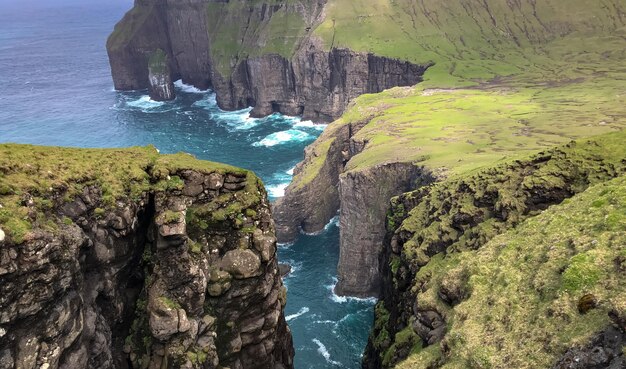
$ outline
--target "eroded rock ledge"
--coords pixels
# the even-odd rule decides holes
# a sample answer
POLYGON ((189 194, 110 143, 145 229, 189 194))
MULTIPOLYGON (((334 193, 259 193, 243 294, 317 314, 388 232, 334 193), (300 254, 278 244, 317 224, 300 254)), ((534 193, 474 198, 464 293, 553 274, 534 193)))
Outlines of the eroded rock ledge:
POLYGON ((206 0, 189 2, 156 0, 136 1, 134 7, 117 25, 107 44, 108 51, 115 88, 119 90, 132 90, 150 88, 151 97, 162 99, 164 95, 158 92, 168 86, 167 80, 181 79, 186 83, 202 88, 210 87, 216 92, 218 105, 225 110, 241 109, 253 105, 252 115, 263 116, 278 112, 319 121, 332 121, 341 115, 349 102, 361 94, 379 92, 390 87, 414 85, 419 82, 428 65, 418 65, 403 61, 334 47, 326 49, 312 35, 312 31, 322 19, 325 1, 312 2, 300 1, 280 3, 206 0), (157 80, 149 76, 149 61, 159 49, 167 54, 168 73, 157 80))
POLYGON ((293 350, 291 336, 283 315, 286 295, 278 270, 273 223, 266 194, 260 182, 252 173, 226 166, 197 161, 187 155, 159 156, 153 148, 121 150, 83 150, 0 145, 0 227, 6 234, 0 245, 0 368, 238 368, 293 368, 293 350))

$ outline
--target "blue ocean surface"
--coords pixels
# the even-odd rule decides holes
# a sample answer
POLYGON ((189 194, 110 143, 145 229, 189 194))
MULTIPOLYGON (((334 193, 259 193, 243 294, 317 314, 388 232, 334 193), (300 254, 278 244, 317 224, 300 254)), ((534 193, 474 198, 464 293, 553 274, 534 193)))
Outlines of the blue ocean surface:
MULTIPOLYGON (((188 152, 201 159, 223 162, 253 170, 262 178, 272 199, 282 196, 291 178, 291 169, 303 156, 303 149, 321 133, 324 126, 277 114, 261 119, 250 118, 248 110, 224 112, 217 107, 213 93, 177 83, 177 100, 161 103, 150 101, 146 91, 114 92, 105 47, 106 38, 115 24, 132 5, 130 0, 84 1, 0 0, 0 142, 8 142, 81 147, 121 147, 153 144, 163 153, 188 152)), ((313 236, 302 235, 294 244, 279 247, 279 259, 293 265, 293 272, 284 280, 288 290, 287 319, 294 337, 296 368, 358 368, 373 316, 373 301, 341 298, 333 294, 338 256, 338 230, 336 222, 331 222, 323 233, 313 236)))

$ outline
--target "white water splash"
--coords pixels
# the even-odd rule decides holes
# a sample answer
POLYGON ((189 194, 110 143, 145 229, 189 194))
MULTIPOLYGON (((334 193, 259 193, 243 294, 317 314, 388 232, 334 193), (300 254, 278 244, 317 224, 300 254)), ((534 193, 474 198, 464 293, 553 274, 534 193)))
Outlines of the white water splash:
POLYGON ((330 298, 333 302, 342 304, 351 301, 363 302, 371 304, 375 304, 378 300, 374 297, 366 298, 361 298, 349 296, 340 296, 335 293, 335 288, 339 280, 335 277, 332 277, 332 284, 326 285, 326 289, 330 291, 330 298))
POLYGON ((290 321, 295 319, 309 312, 310 309, 307 307, 302 307, 297 313, 286 316, 285 319, 286 321, 290 321))
POLYGON ((314 137, 309 134, 299 130, 290 129, 290 130, 273 133, 267 136, 261 140, 252 144, 257 147, 263 146, 266 147, 270 147, 291 142, 301 142, 309 140, 314 137))
POLYGON ((324 344, 317 339, 313 339, 312 341, 318 346, 318 353, 319 353, 324 357, 327 362, 333 365, 342 367, 343 365, 339 362, 331 360, 330 355, 330 354, 324 344))
POLYGON ((188 93, 192 93, 203 94, 209 92, 209 90, 202 90, 195 87, 195 86, 183 83, 182 80, 178 80, 174 82, 174 86, 184 92, 188 93))

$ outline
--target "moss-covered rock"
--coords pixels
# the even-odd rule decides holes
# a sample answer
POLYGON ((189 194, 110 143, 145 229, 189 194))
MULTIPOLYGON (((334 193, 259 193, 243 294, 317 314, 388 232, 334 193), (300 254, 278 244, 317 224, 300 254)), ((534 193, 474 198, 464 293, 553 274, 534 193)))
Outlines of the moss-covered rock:
POLYGON ((385 251, 387 282, 384 302, 389 312, 378 316, 373 336, 389 335, 391 345, 380 350, 376 340, 370 340, 368 361, 391 367, 408 356, 407 362, 398 367, 411 367, 417 363, 426 367, 460 368, 465 367, 521 368, 550 367, 572 346, 582 345, 611 323, 609 312, 622 309, 616 307, 623 293, 617 282, 623 273, 618 265, 623 249, 616 240, 626 231, 618 198, 625 187, 626 153, 623 147, 625 131, 577 141, 562 147, 545 151, 532 157, 454 177, 393 199, 388 225, 392 235, 388 238, 385 251), (405 342, 407 326, 419 337, 411 355, 393 346, 397 340, 405 342), (525 348, 519 350, 513 347, 523 340, 525 348))
POLYGON ((275 255, 275 240, 267 196, 259 179, 251 172, 220 164, 200 161, 187 154, 161 155, 153 147, 122 149, 74 149, 5 144, 0 147, 0 227, 7 232, 0 244, 0 367, 31 368, 36 364, 49 368, 116 367, 130 365, 135 368, 170 367, 198 368, 242 365, 247 368, 292 367, 293 347, 283 314, 285 297, 275 255), (262 327, 244 327, 233 322, 253 319, 265 321, 262 327), (258 230, 264 241, 260 251, 249 229, 258 230), (272 346, 274 350, 261 352, 255 349, 258 344, 272 346))

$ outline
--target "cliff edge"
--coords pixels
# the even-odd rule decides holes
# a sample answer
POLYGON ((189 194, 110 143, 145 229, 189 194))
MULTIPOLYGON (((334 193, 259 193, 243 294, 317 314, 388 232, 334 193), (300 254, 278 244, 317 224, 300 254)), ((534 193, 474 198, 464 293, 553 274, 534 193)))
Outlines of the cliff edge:
POLYGON ((393 199, 382 253, 383 295, 376 308, 376 320, 363 361, 363 368, 552 368, 557 369, 622 368, 626 363, 623 353, 626 342, 623 239, 626 229, 623 195, 626 188, 626 152, 623 146, 624 131, 581 140, 528 157, 427 186, 393 199))
POLYGON ((327 45, 314 31, 325 17, 326 1, 268 1, 252 2, 241 0, 226 1, 210 0, 191 1, 173 0, 137 0, 134 6, 116 26, 107 43, 107 47, 115 88, 119 90, 149 89, 153 99, 163 99, 165 95, 154 92, 165 89, 168 84, 165 78, 151 78, 149 61, 159 49, 167 55, 168 80, 180 79, 199 88, 211 88, 216 92, 218 105, 223 109, 230 110, 254 107, 252 115, 263 116, 278 112, 290 115, 302 115, 304 119, 319 121, 331 121, 339 117, 351 100, 364 93, 379 92, 390 87, 414 85, 419 82, 429 63, 418 64, 365 51, 353 51, 346 47, 327 45))
POLYGON ((159 155, 154 147, 123 149, 72 149, 3 144, 0 153, 0 368, 219 368, 292 368, 293 350, 291 336, 283 314, 286 292, 278 271, 273 223, 266 194, 260 181, 250 172, 228 166, 196 160, 188 154, 159 155))

